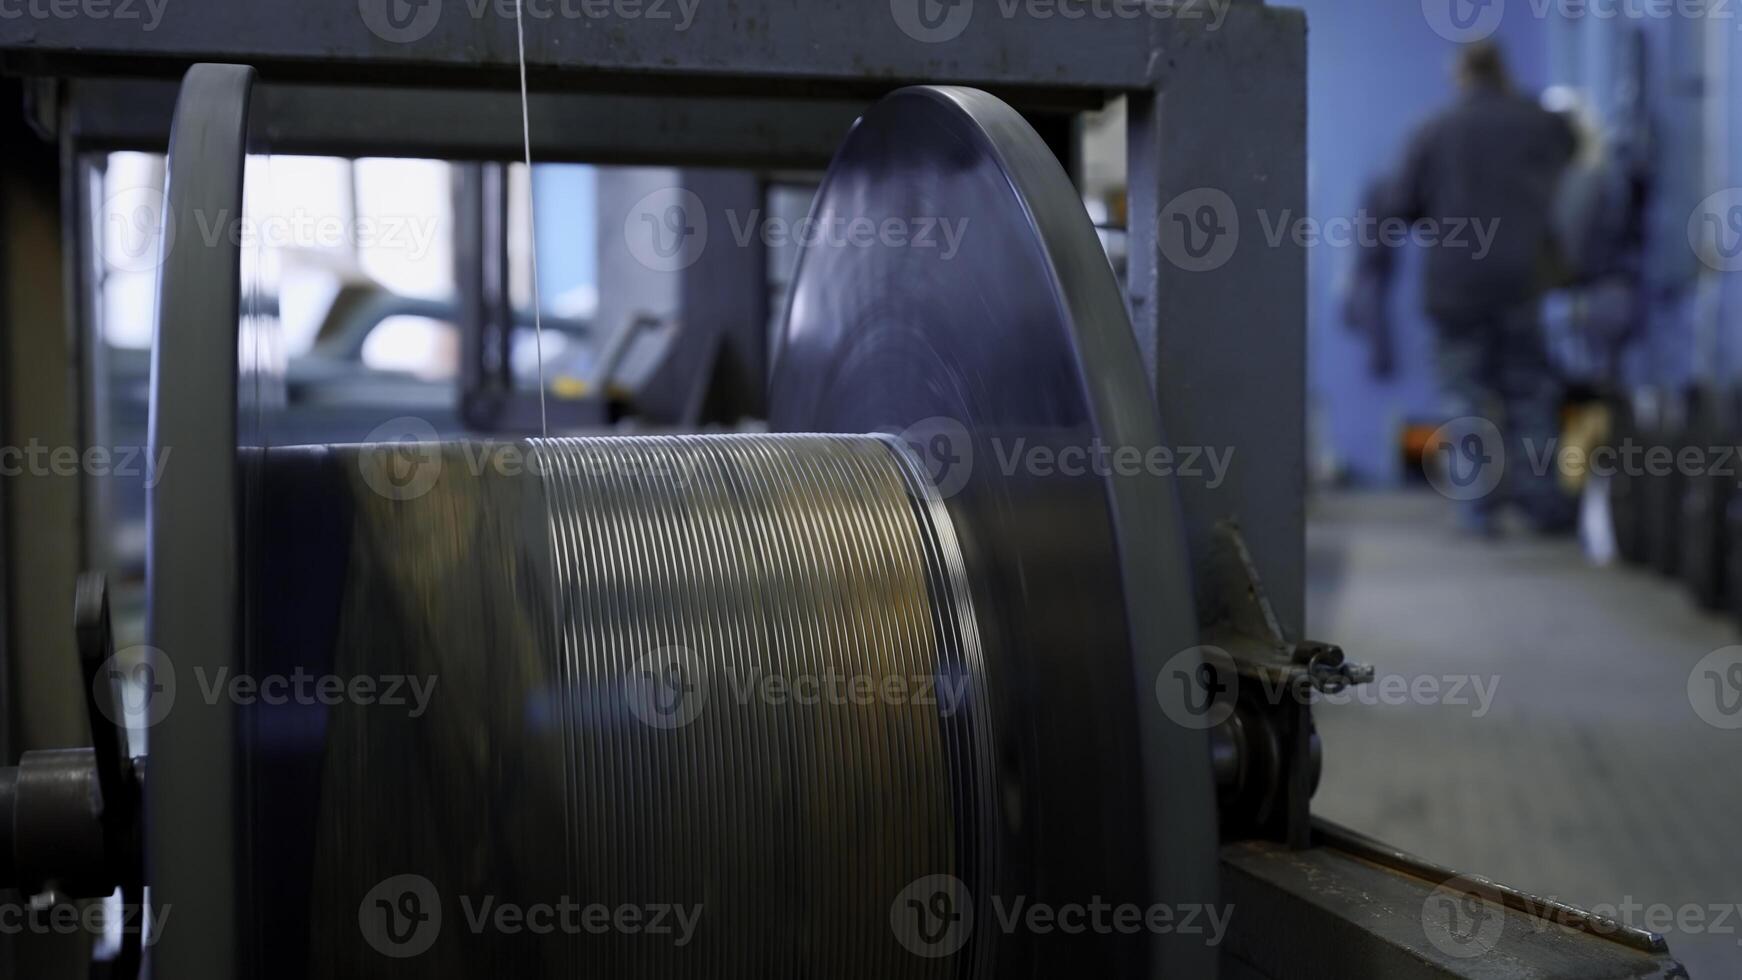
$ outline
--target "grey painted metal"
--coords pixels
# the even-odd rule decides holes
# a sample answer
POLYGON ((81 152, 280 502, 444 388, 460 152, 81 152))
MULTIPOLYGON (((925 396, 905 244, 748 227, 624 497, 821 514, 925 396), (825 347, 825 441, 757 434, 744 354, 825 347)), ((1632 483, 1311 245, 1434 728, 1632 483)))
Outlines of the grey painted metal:
POLYGON ((647 389, 647 397, 664 402, 654 414, 684 420, 687 424, 732 423, 745 418, 766 418, 770 328, 768 250, 763 241, 767 208, 764 182, 754 173, 686 169, 681 172, 682 186, 703 203, 703 213, 717 238, 680 277, 679 298, 684 341, 663 364, 658 381, 647 389))
POLYGON ((1221 851, 1225 897, 1235 910, 1222 951, 1225 977, 1261 976, 1273 980, 1330 980, 1356 976, 1406 980, 1684 980, 1689 975, 1672 957, 1662 937, 1633 930, 1548 899, 1528 895, 1481 878, 1455 874, 1333 826, 1320 823, 1314 848, 1297 851, 1272 843, 1252 841, 1228 845, 1221 851))
MULTIPOLYGON (((1218 14, 1209 2, 1158 4, 1154 15, 1068 17, 1054 5, 1013 4, 1003 0, 938 4, 933 0, 738 0, 732 3, 668 0, 605 4, 578 0, 528 0, 525 55, 531 73, 586 73, 644 85, 655 79, 689 79, 716 89, 720 81, 778 83, 803 80, 865 89, 918 80, 1022 89, 1101 90, 1146 88, 1173 73, 1171 54, 1186 47, 1218 14)), ((323 0, 290 4, 272 0, 180 0, 151 8, 137 0, 132 17, 23 17, 0 20, 0 55, 11 70, 78 75, 84 67, 121 58, 146 71, 217 58, 253 64, 265 74, 426 82, 445 76, 510 83, 517 58, 514 5, 510 0, 323 0)))
MULTIPOLYGON (((773 97, 749 98, 696 95, 683 98, 567 91, 531 93, 529 111, 535 157, 541 162, 574 161, 607 164, 691 164, 701 166, 823 168, 867 101, 773 97)), ((257 135, 277 153, 424 156, 448 159, 515 159, 522 150, 518 94, 508 91, 330 85, 262 82, 254 96, 257 135)), ((69 124, 81 149, 162 149, 166 144, 178 86, 167 81, 76 77, 64 87, 69 124)))
POLYGON ((154 975, 202 980, 245 975, 236 959, 237 879, 241 850, 236 790, 238 730, 232 703, 198 697, 195 671, 240 670, 241 603, 237 401, 240 252, 237 235, 200 236, 197 229, 240 220, 253 70, 238 65, 193 65, 183 82, 169 154, 165 219, 174 231, 164 237, 158 296, 158 328, 151 361, 150 458, 173 449, 173 465, 165 465, 148 497, 148 644, 166 656, 184 690, 151 731, 151 772, 147 787, 147 872, 156 906, 173 908, 198 928, 165 930, 154 952, 154 975))
MULTIPOLYGON (((1170 52, 1172 85, 1131 99, 1129 154, 1130 205, 1129 292, 1133 322, 1172 445, 1234 453, 1225 482, 1212 487, 1208 478, 1181 480, 1194 566, 1201 580, 1217 521, 1237 517, 1285 630, 1297 640, 1304 626, 1305 524, 1306 251, 1287 236, 1274 244, 1266 233, 1270 225, 1306 215, 1306 23, 1301 11, 1237 4, 1220 31, 1205 31, 1170 52), (1227 231, 1214 241, 1197 222, 1206 215, 1227 231)), ((1215 620, 1214 596, 1200 589, 1200 617, 1215 620)))

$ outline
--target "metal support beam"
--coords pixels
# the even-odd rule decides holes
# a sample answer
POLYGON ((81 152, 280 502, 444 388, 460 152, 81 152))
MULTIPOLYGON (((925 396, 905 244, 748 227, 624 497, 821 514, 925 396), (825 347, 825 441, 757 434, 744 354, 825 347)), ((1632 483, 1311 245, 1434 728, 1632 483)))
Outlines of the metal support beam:
POLYGON ((688 169, 681 172, 682 186, 699 200, 716 244, 702 252, 681 277, 679 296, 683 341, 661 369, 661 382, 650 386, 647 395, 666 403, 655 414, 678 418, 691 424, 734 423, 744 418, 766 418, 769 356, 769 320, 768 251, 761 238, 766 207, 763 181, 753 173, 688 169))
POLYGON ((1334 825, 1319 822, 1311 850, 1292 850, 1256 840, 1227 845, 1221 852, 1224 899, 1234 910, 1222 952, 1222 976, 1234 980, 1336 980, 1357 975, 1391 980, 1493 980, 1522 977, 1551 980, 1685 980, 1689 974, 1672 958, 1662 937, 1485 879, 1456 874, 1334 825))
MULTIPOLYGON (((861 0, 740 0, 726 5, 686 0, 527 0, 525 34, 527 63, 534 76, 587 74, 615 87, 670 92, 672 83, 687 82, 693 89, 721 93, 723 79, 735 86, 789 87, 795 80, 861 92, 913 81, 1053 91, 1135 89, 1155 83, 1171 61, 1153 54, 1181 47, 1227 10, 1225 5, 1196 0, 1154 5, 1107 5, 1115 14, 1088 16, 1076 5, 1010 5, 989 0, 945 6, 943 20, 928 24, 919 0, 894 4, 861 0)), ((264 76, 433 83, 463 79, 512 86, 518 54, 513 0, 282 2, 278 0, 180 0, 122 5, 105 17, 26 16, 0 20, 0 59, 8 70, 40 74, 81 74, 95 65, 172 76, 193 61, 220 60, 254 65, 264 76)))
MULTIPOLYGON (((35 453, 34 459, 7 460, 17 471, 0 478, 0 731, 0 766, 11 764, 27 751, 83 744, 88 740, 71 616, 74 584, 81 559, 81 497, 86 484, 76 459, 68 473, 66 454, 81 452, 77 386, 81 374, 62 289, 64 214, 55 145, 40 140, 19 111, 26 104, 16 84, 0 84, 0 140, 8 149, 0 158, 0 448, 35 453)), ((0 973, 17 976, 83 975, 89 957, 88 942, 75 935, 52 935, 24 930, 0 937, 0 973)))
MULTIPOLYGON (((1271 241, 1268 229, 1306 212, 1306 24, 1301 11, 1237 3, 1220 30, 1201 30, 1169 51, 1171 84, 1131 98, 1129 126, 1130 231, 1129 288, 1132 318, 1155 388, 1169 445, 1233 456, 1224 481, 1182 476, 1182 494, 1195 576, 1203 583, 1217 521, 1238 519, 1285 632, 1298 640, 1304 625, 1304 551, 1306 332, 1306 255, 1289 237, 1271 241)), ((1199 589, 1199 614, 1204 623, 1218 618, 1213 594, 1199 589)))
MULTIPOLYGON (((860 100, 694 96, 681 98, 567 92, 532 93, 529 106, 532 145, 538 161, 822 169, 867 102, 860 100)), ((262 85, 256 95, 261 143, 277 153, 312 153, 346 156, 393 155, 462 160, 514 160, 522 154, 519 94, 508 91, 280 83, 262 85)), ((179 86, 167 81, 78 78, 62 86, 74 139, 81 150, 137 149, 163 151, 179 86)))
MULTIPOLYGON (((23 120, 9 111, 0 121, 0 131, 9 149, 0 162, 0 396, 0 447, 22 455, 11 464, 18 472, 0 479, 0 542, 5 548, 3 657, 6 692, 27 692, 5 703, 6 747, 14 751, 82 744, 87 739, 69 617, 75 579, 81 559, 82 444, 78 411, 78 347, 69 329, 61 284, 64 273, 62 191, 56 170, 56 148, 27 133, 23 120)), ((11 107, 23 104, 12 85, 0 89, 12 95, 11 107)))

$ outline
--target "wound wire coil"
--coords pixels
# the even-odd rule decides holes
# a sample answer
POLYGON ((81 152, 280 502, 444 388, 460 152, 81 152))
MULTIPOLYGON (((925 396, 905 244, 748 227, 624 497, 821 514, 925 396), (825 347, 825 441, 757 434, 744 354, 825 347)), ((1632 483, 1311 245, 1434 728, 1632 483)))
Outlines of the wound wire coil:
MULTIPOLYGON (((983 658, 959 549, 942 502, 902 447, 877 437, 737 436, 536 440, 531 447, 547 487, 557 600, 557 678, 569 727, 566 783, 573 788, 568 847, 575 892, 703 905, 693 949, 634 942, 656 975, 829 976, 962 975, 955 957, 917 960, 892 927, 891 903, 913 881, 939 873, 962 879, 970 891, 992 878, 993 773, 983 658)), ((629 953, 598 943, 582 947, 583 969, 622 967, 629 953)))
MULTIPOLYGON (((427 713, 417 721, 341 705, 331 719, 314 882, 317 919, 359 913, 376 929, 372 887, 409 870, 428 883, 420 914, 437 905, 446 919, 427 952, 387 964, 362 942, 327 945, 343 931, 317 928, 317 975, 391 967, 387 976, 448 977, 506 968, 527 976, 700 977, 965 977, 986 975, 994 944, 989 894, 1000 876, 996 773, 986 660, 960 549, 945 504, 906 447, 879 436, 734 435, 534 439, 523 445, 528 466, 512 475, 465 464, 477 444, 439 446, 442 478, 428 493, 401 501, 359 492, 335 668, 375 673, 391 665, 442 676, 427 713), (661 915, 666 929, 559 929, 547 936, 466 935, 483 895, 500 904, 575 903, 661 915), (910 885, 942 876, 965 894, 961 920, 943 946, 902 907, 910 885), (674 909, 693 917, 680 936, 674 909)), ((378 950, 398 940, 364 935, 378 950)))

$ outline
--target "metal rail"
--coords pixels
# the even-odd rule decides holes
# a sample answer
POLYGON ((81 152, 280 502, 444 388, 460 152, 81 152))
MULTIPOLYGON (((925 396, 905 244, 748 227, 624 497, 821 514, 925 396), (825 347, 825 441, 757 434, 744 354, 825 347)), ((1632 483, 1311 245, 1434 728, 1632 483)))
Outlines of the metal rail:
MULTIPOLYGON (((725 80, 738 87, 805 81, 865 90, 911 81, 1072 91, 1144 89, 1166 79, 1175 61, 1155 54, 1181 48, 1202 30, 1224 28, 1232 10, 1259 8, 1250 0, 1070 3, 996 0, 866 2, 862 0, 740 0, 731 4, 689 0, 528 0, 527 67, 534 74, 617 76, 628 87, 684 80, 716 92, 725 80)), ((265 75, 383 80, 513 80, 517 59, 513 0, 360 0, 288 4, 270 0, 119 0, 101 16, 32 8, 0 22, 0 56, 9 68, 35 73, 80 74, 94 66, 173 75, 192 61, 217 60, 251 63, 265 75)))

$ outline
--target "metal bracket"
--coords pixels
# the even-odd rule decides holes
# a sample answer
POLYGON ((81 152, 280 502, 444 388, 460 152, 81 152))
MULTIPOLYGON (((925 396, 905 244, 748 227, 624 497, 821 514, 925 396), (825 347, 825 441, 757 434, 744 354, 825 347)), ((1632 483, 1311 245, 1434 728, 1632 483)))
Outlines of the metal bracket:
MULTIPOLYGON (((77 581, 74 620, 93 746, 25 752, 18 766, 0 769, 0 885, 59 900, 101 898, 121 889, 124 906, 140 910, 143 905, 143 864, 141 836, 143 761, 128 756, 120 702, 114 690, 114 647, 105 577, 98 573, 83 573, 77 581)), ((145 923, 137 917, 133 926, 123 930, 121 948, 103 975, 120 978, 138 975, 145 923)))
POLYGON ((1311 843, 1310 799, 1317 786, 1322 754, 1310 711, 1313 693, 1335 693, 1373 680, 1374 668, 1349 661, 1339 646, 1316 641, 1290 641, 1276 616, 1237 523, 1226 519, 1215 525, 1207 588, 1215 615, 1202 632, 1207 649, 1205 662, 1214 691, 1235 691, 1231 714, 1211 732, 1224 838, 1258 837, 1280 841, 1298 850, 1311 843))

